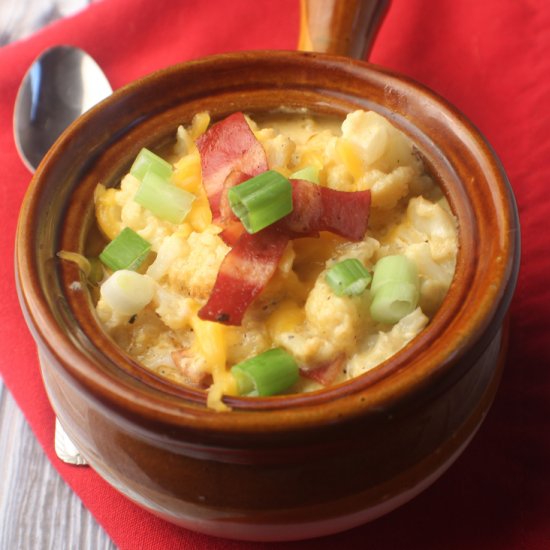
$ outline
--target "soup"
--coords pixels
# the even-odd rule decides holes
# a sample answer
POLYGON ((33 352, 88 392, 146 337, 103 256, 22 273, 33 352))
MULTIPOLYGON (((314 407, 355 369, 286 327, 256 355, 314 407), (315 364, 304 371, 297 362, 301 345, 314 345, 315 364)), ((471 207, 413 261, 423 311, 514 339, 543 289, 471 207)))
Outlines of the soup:
POLYGON ((96 309, 101 324, 119 346, 149 370, 176 383, 207 390, 209 407, 224 411, 223 395, 266 395, 317 390, 359 376, 392 356, 423 330, 438 309, 453 279, 458 246, 457 223, 442 193, 429 174, 410 140, 387 120, 374 112, 356 111, 339 121, 298 113, 280 113, 253 119, 239 112, 213 125, 207 113, 198 113, 188 127, 179 127, 174 146, 159 156, 144 150, 117 188, 97 187, 94 198, 97 226, 109 244, 100 256, 103 262, 96 309))

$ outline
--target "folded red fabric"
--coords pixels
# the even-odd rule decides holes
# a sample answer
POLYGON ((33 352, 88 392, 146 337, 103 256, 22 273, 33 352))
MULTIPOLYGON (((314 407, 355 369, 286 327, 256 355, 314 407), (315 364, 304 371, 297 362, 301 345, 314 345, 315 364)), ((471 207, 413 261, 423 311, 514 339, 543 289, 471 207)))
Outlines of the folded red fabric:
POLYGON ((53 463, 121 549, 188 548, 231 549, 274 548, 425 548, 468 549, 548 548, 550 543, 550 345, 550 287, 546 281, 550 268, 550 240, 546 225, 550 212, 550 141, 547 137, 550 118, 550 3, 545 0, 484 0, 438 0, 394 0, 371 57, 373 61, 408 75, 430 86, 465 112, 485 134, 503 161, 516 195, 522 220, 523 262, 517 291, 511 310, 511 339, 506 370, 494 407, 473 443, 444 477, 417 499, 385 517, 345 533, 314 541, 285 544, 255 544, 215 539, 175 527, 139 509, 103 482, 91 469, 67 466, 55 458, 53 450, 54 417, 43 390, 33 344, 18 307, 12 261, 17 212, 30 177, 16 154, 10 124, 17 87, 28 65, 47 46, 68 42, 88 50, 105 70, 115 88, 154 70, 181 61, 224 51, 295 47, 298 27, 298 0, 163 0, 101 0, 74 17, 52 25, 31 38, 0 49, 0 162, 4 176, 0 205, 3 230, 0 238, 1 300, 0 372, 53 463))

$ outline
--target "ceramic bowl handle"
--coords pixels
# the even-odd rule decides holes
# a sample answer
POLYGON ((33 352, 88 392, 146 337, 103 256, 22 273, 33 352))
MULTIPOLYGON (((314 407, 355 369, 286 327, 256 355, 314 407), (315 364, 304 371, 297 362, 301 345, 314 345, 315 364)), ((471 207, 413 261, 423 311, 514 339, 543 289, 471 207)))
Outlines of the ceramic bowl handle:
POLYGON ((378 29, 390 4, 390 0, 300 0, 301 7, 300 20, 300 33, 298 45, 298 50, 330 53, 360 59, 364 59, 369 53, 378 29))

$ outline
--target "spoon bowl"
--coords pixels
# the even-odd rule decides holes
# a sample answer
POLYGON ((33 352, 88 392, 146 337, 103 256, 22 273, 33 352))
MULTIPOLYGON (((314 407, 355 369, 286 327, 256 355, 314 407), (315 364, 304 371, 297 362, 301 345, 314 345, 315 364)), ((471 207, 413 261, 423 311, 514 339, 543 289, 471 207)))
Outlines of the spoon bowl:
POLYGON ((44 156, 64 130, 83 113, 112 93, 112 89, 103 71, 91 56, 79 48, 63 45, 50 48, 42 53, 33 63, 25 75, 18 91, 15 104, 13 124, 15 143, 21 158, 30 171, 34 172, 44 156))

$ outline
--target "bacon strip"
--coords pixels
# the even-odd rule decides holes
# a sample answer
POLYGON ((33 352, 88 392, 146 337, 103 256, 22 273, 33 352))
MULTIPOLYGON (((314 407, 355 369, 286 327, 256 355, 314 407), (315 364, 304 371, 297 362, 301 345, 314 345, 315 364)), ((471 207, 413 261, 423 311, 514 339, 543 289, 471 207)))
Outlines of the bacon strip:
POLYGON ((361 240, 366 234, 371 195, 369 190, 354 192, 344 192, 324 187, 305 180, 291 180, 293 203, 293 211, 277 223, 280 229, 291 233, 294 237, 313 236, 317 235, 319 231, 330 231, 348 239, 355 241, 361 240))
POLYGON ((233 172, 240 172, 249 178, 268 170, 266 154, 260 142, 256 139, 243 114, 238 112, 215 124, 197 140, 197 145, 201 159, 202 179, 212 212, 214 224, 222 218, 221 201, 228 177, 233 172))
POLYGON ((199 310, 198 316, 202 319, 230 325, 240 325, 247 308, 261 292, 273 275, 276 269, 288 241, 288 236, 272 228, 267 228, 253 235, 243 232, 236 243, 225 257, 220 267, 214 287, 206 304, 199 310))

